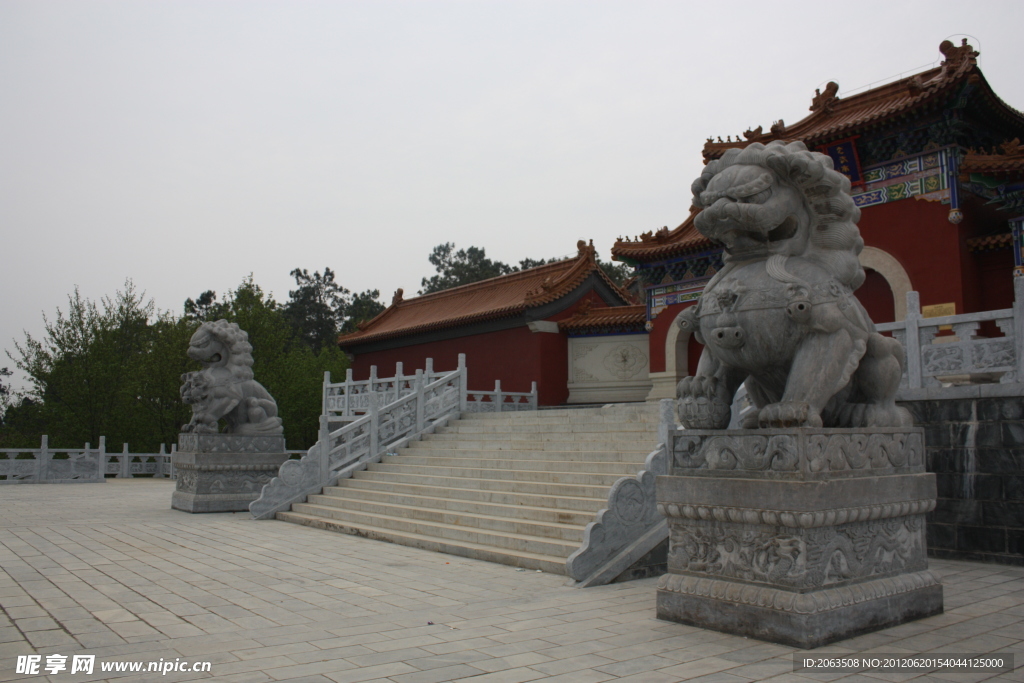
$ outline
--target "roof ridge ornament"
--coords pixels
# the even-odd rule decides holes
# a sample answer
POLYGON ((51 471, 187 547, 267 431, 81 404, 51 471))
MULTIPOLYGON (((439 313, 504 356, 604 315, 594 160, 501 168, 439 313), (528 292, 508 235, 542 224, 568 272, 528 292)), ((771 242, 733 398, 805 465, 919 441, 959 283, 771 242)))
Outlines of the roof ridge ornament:
POLYGON ((949 77, 962 74, 977 64, 976 58, 981 54, 967 42, 967 38, 963 38, 960 46, 956 46, 952 41, 944 40, 939 47, 939 51, 945 56, 945 60, 941 64, 944 76, 949 77))
POLYGON ((395 292, 393 296, 392 302, 392 306, 396 306, 403 302, 404 289, 398 288, 395 292))
POLYGON ((840 86, 834 81, 830 81, 826 86, 824 94, 820 89, 816 89, 815 95, 812 99, 812 103, 809 110, 813 112, 823 111, 827 115, 832 113, 835 104, 840 99, 837 95, 840 86))

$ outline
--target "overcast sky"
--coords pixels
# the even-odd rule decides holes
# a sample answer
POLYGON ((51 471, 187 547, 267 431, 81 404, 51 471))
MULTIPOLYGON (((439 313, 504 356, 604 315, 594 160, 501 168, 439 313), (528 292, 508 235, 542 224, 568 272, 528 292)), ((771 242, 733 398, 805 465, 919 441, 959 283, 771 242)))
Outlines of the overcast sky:
POLYGON ((754 3, 619 1, 188 2, 0 1, 0 229, 2 233, 0 348, 11 350, 26 330, 35 336, 76 286, 92 300, 113 294, 129 278, 164 310, 180 312, 184 298, 235 288, 248 273, 279 300, 287 299, 292 268, 332 269, 349 290, 379 289, 385 303, 399 286, 410 296, 433 271, 426 255, 439 243, 484 247, 490 257, 508 262, 573 254, 577 239, 592 239, 605 259, 616 237, 679 224, 689 211, 689 183, 700 173, 703 140, 804 118, 815 88, 836 79, 842 94, 938 63, 940 41, 970 35, 989 83, 1011 107, 1024 108, 1024 42, 1020 40, 1024 3, 979 1, 754 3))

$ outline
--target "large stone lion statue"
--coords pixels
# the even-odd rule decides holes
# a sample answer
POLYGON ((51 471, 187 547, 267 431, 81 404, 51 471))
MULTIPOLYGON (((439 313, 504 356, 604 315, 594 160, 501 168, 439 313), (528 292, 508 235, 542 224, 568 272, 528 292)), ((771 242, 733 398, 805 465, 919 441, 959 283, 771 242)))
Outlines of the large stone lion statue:
POLYGON ((695 376, 684 378, 678 385, 680 419, 686 428, 725 429, 730 421, 730 405, 738 388, 745 382, 748 396, 757 409, 749 412, 742 427, 878 427, 911 425, 910 413, 893 402, 903 371, 904 356, 900 342, 881 336, 853 292, 866 278, 857 258, 864 245, 856 225, 860 212, 851 199, 849 178, 835 171, 830 157, 807 149, 803 143, 778 141, 728 150, 720 159, 710 162, 692 187, 694 206, 703 209, 695 218, 695 226, 704 235, 725 247, 724 266, 708 283, 698 304, 686 310, 678 323, 705 346, 695 376))
POLYGON ((225 433, 248 435, 279 435, 283 433, 282 419, 278 416, 277 404, 264 387, 253 379, 251 346, 248 342, 248 335, 237 324, 221 320, 202 324, 191 338, 187 353, 189 357, 203 364, 203 370, 182 375, 181 395, 184 402, 192 405, 193 413, 191 421, 182 427, 182 432, 218 433, 221 418, 226 422, 225 433))

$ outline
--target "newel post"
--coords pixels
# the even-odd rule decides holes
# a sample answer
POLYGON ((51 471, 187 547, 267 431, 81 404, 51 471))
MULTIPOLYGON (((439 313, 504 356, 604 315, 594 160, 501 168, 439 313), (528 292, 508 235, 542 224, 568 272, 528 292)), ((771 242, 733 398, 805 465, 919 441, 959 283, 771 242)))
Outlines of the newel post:
POLYGON ((425 413, 425 385, 427 381, 422 370, 417 370, 415 380, 415 389, 416 395, 415 399, 416 407, 416 432, 419 433, 424 429, 425 413))
POLYGON ((320 483, 326 485, 328 476, 329 464, 329 456, 331 448, 328 417, 325 413, 320 416, 319 434, 318 438, 319 448, 320 474, 320 483))
POLYGON ((130 471, 130 464, 131 456, 128 449, 128 444, 124 442, 120 462, 120 467, 119 472, 116 478, 132 478, 130 471))
POLYGON ((48 446, 48 435, 42 435, 40 450, 36 460, 36 477, 39 482, 44 482, 48 476, 50 453, 48 446))
POLYGON ((906 293, 907 309, 905 335, 908 382, 909 388, 920 388, 922 384, 921 349, 919 330, 921 318, 920 299, 918 291, 911 291, 906 293))
POLYGON ((465 412, 467 409, 468 374, 466 367, 466 355, 461 352, 458 356, 458 369, 460 377, 459 393, 460 391, 459 406, 460 412, 465 412))
POLYGON ((1024 276, 1016 276, 1014 280, 1013 326, 1014 334, 1013 346, 1016 354, 1016 381, 1024 384, 1024 276))
POLYGON ((500 379, 495 379, 495 393, 494 398, 496 405, 495 412, 501 412, 502 410, 503 398, 501 388, 501 384, 500 379))
POLYGON ((325 371, 324 376, 322 394, 322 407, 321 414, 327 414, 328 410, 328 405, 329 387, 331 380, 331 375, 330 371, 325 371))
MULTIPOLYGON (((99 439, 98 448, 99 452, 98 459, 98 465, 100 469, 99 478, 104 480, 107 470, 107 458, 105 436, 100 435, 99 439)), ((174 447, 172 445, 172 453, 174 447)))
POLYGON ((370 417, 370 440, 369 457, 374 457, 377 453, 379 449, 379 396, 377 392, 370 392, 368 404, 368 413, 370 417))

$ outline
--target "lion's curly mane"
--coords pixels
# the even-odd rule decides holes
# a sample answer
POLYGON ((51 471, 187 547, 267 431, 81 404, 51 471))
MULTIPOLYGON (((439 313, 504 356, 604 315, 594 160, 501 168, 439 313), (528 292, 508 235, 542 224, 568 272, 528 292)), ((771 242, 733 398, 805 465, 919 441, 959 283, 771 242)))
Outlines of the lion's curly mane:
POLYGON ((222 319, 214 322, 204 322, 201 327, 223 344, 229 353, 227 367, 236 378, 242 380, 248 380, 254 377, 252 369, 253 362, 252 347, 248 342, 248 335, 236 323, 232 323, 222 319))
POLYGON ((808 210, 814 218, 806 252, 801 256, 820 264, 840 281, 855 290, 864 282, 865 274, 857 258, 864 245, 856 224, 860 217, 860 211, 850 196, 851 182, 846 176, 834 170, 832 159, 827 155, 811 151, 801 142, 772 141, 768 145, 753 143, 742 149, 728 149, 720 159, 708 163, 700 177, 692 183, 693 203, 697 208, 704 208, 700 196, 714 176, 732 165, 760 166, 774 171, 782 180, 801 190, 808 210))

